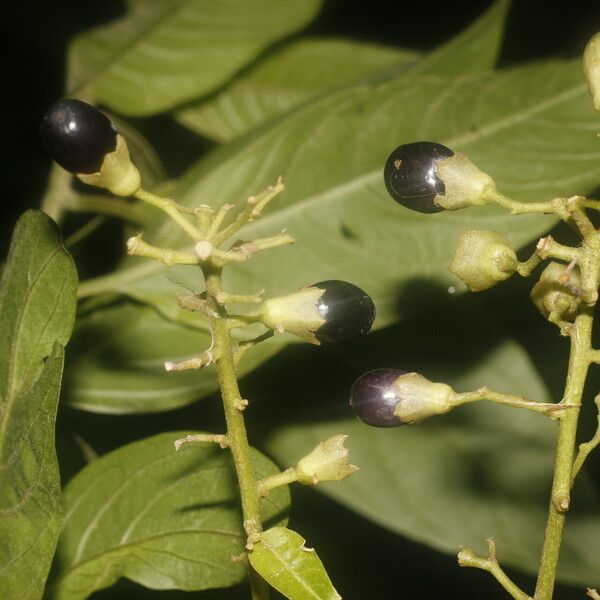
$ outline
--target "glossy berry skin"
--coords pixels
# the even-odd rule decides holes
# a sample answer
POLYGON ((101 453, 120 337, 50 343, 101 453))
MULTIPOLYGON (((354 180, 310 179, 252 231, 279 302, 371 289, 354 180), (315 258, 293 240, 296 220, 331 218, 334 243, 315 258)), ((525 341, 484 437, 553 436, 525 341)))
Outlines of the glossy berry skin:
POLYGON ((422 141, 399 146, 389 155, 384 168, 384 179, 387 190, 393 199, 407 208, 423 213, 433 213, 445 210, 434 203, 434 199, 437 194, 443 195, 445 191, 444 183, 437 176, 436 167, 437 163, 454 155, 453 151, 442 145, 434 142, 422 141))
POLYGON ((312 287, 325 290, 317 303, 317 309, 320 315, 325 319, 325 323, 313 333, 321 344, 349 344, 369 333, 375 317, 375 306, 370 296, 360 288, 348 282, 337 280, 328 280, 314 284, 312 287))
POLYGON ((66 170, 75 173, 87 174, 99 172, 106 154, 116 149, 117 133, 116 129, 108 117, 94 107, 84 102, 74 99, 65 99, 57 102, 44 114, 40 129, 40 134, 43 142, 55 161, 66 170))
POLYGON ((350 400, 350 404, 355 414, 360 420, 369 425, 379 427, 395 427, 403 424, 401 420, 393 413, 400 399, 393 383, 406 372, 395 369, 378 369, 366 373, 356 380, 352 387, 350 400))

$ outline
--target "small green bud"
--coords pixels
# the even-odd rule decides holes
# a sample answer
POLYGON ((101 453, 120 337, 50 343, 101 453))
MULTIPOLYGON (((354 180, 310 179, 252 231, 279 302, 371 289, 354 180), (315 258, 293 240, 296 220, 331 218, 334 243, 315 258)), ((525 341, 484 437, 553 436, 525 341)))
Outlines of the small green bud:
POLYGON ((357 466, 348 463, 349 457, 349 451, 344 445, 347 435, 337 434, 318 444, 314 450, 299 461, 295 468, 298 481, 306 485, 313 485, 319 482, 328 481, 335 481, 343 479, 358 470, 357 466))
POLYGON ((131 161, 127 144, 125 140, 121 135, 117 135, 115 150, 105 155, 99 172, 87 174, 79 173, 75 175, 82 181, 87 184, 107 189, 112 193, 118 196, 129 196, 136 192, 139 188, 141 183, 139 171, 131 161))
POLYGON ((394 388, 399 399, 394 410, 394 415, 403 423, 411 424, 419 422, 429 417, 445 413, 454 408, 453 398, 455 394, 452 388, 446 384, 432 382, 418 373, 410 372, 399 376, 394 383, 394 388))
POLYGON ((561 320, 572 322, 576 315, 581 299, 568 285, 579 287, 580 283, 579 273, 574 270, 567 272, 566 265, 556 262, 550 262, 541 274, 539 280, 532 289, 530 296, 533 303, 545 317, 549 318, 551 314, 559 316, 561 320))
POLYGON ((583 66, 585 75, 587 79, 590 92, 596 110, 600 112, 600 31, 590 39, 584 51, 583 58, 583 66))
POLYGON ((436 167, 438 179, 444 184, 444 192, 435 195, 435 204, 445 209, 454 210, 470 206, 488 204, 490 196, 490 191, 495 190, 495 183, 491 176, 483 172, 470 161, 464 154, 456 153, 456 154, 439 162, 436 167))
POLYGON ((509 246, 505 236, 497 232, 478 230, 467 230, 460 235, 455 255, 449 269, 462 280, 470 291, 483 291, 508 278, 516 271, 518 263, 514 250, 509 246))

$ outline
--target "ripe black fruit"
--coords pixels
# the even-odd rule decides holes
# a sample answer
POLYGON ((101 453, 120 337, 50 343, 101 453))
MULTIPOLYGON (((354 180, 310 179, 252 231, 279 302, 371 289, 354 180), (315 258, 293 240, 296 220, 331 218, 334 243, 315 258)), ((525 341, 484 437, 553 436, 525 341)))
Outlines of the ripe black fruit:
POLYGON ((437 163, 454 155, 453 151, 442 145, 434 142, 423 141, 401 145, 396 148, 387 159, 384 170, 384 179, 386 187, 391 196, 399 203, 408 208, 423 213, 435 213, 445 209, 435 204, 434 199, 437 194, 442 195, 446 192, 444 184, 439 178, 436 171, 437 163))
POLYGON ((366 424, 378 427, 393 427, 403 424, 394 412, 400 399, 393 382, 406 372, 395 369, 378 369, 366 373, 356 380, 352 387, 350 400, 350 404, 356 416, 366 424))
POLYGON ((84 102, 74 99, 64 99, 53 104, 43 117, 40 129, 40 133, 42 140, 55 161, 65 169, 73 173, 89 174, 99 172, 106 154, 115 150, 117 142, 117 133, 116 129, 108 117, 94 107, 84 102))
POLYGON ((317 310, 325 321, 314 333, 317 340, 323 344, 348 344, 369 333, 375 317, 375 306, 370 296, 360 288, 348 282, 337 280, 328 280, 315 284, 311 287, 325 290, 317 304, 317 310))

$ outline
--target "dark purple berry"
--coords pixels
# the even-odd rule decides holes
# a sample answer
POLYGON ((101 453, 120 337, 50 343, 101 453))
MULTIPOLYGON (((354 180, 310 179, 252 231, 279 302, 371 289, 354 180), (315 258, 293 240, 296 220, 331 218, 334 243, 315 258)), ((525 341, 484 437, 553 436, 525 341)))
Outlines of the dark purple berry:
POLYGON ((443 195, 445 191, 444 183, 439 179, 436 169, 437 163, 454 155, 453 151, 442 145, 434 142, 422 141, 399 146, 389 155, 384 168, 384 180, 388 191, 392 198, 409 209, 424 213, 435 213, 445 209, 435 204, 434 199, 437 194, 443 195))
POLYGON ((350 404, 356 416, 366 424, 378 427, 393 427, 403 424, 399 417, 393 414, 400 399, 393 383, 406 372, 395 369, 378 369, 366 373, 356 380, 352 387, 350 400, 350 404))
POLYGON ((44 144, 55 161, 66 170, 75 173, 87 174, 99 172, 106 154, 115 150, 117 141, 117 130, 107 116, 94 107, 84 102, 74 99, 65 99, 57 102, 47 111, 42 120, 40 134, 44 144))
POLYGON ((327 280, 313 285, 312 287, 325 290, 323 294, 319 299, 317 306, 318 313, 326 320, 313 334, 321 344, 349 344, 369 333, 375 317, 375 306, 370 296, 360 288, 348 282, 337 280, 327 280))

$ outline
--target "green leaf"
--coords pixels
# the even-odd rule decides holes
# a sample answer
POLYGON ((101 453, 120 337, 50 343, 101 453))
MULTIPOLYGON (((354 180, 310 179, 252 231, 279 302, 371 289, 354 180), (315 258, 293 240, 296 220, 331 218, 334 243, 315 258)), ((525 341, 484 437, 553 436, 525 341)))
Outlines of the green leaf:
MULTIPOLYGON (((94 461, 73 478, 64 490, 66 513, 57 552, 57 577, 53 584, 51 597, 55 600, 73 600, 85 598, 95 591, 110 586, 121 576, 153 589, 180 589, 188 591, 230 586, 242 580, 246 571, 245 563, 231 559, 244 551, 245 535, 242 527, 236 480, 230 453, 211 443, 188 444, 176 453, 173 441, 193 432, 179 431, 163 433, 122 447, 94 461)), ((289 491, 282 487, 262 502, 263 520, 284 523, 289 505, 289 491)), ((279 471, 268 459, 253 449, 252 456, 257 477, 261 478, 279 471)))
MULTIPOLYGON (((448 302, 412 322, 377 333, 357 350, 348 350, 341 362, 302 362, 302 372, 312 373, 297 390, 288 384, 287 404, 299 408, 292 416, 273 415, 274 431, 267 439, 268 450, 283 464, 292 464, 315 443, 337 433, 349 434, 350 460, 361 469, 344 481, 316 488, 381 526, 442 551, 454 554, 462 544, 485 554, 485 539, 494 536, 502 563, 534 573, 538 564, 551 481, 557 426, 543 416, 486 403, 461 408, 418 425, 386 429, 370 428, 351 416, 347 401, 353 379, 366 371, 385 366, 421 372, 431 380, 449 383, 458 391, 469 391, 485 385, 497 391, 522 395, 537 401, 552 401, 525 351, 513 340, 504 336, 491 319, 465 298, 458 303, 448 302)), ((597 491, 584 476, 575 489, 560 561, 560 577, 564 582, 591 585, 600 585, 600 504, 597 491)), ((278 376, 287 383, 303 375, 278 364, 278 376)), ((273 408, 277 399, 263 395, 261 402, 273 408)), ((270 385, 276 390, 280 381, 276 378, 270 385)))
POLYGON ((391 68, 399 70, 411 66, 418 58, 418 53, 379 45, 367 42, 332 38, 310 38, 292 41, 269 54, 244 73, 237 77, 213 97, 178 109, 173 115, 179 122, 198 133, 222 141, 228 141, 315 96, 363 77, 391 68))
POLYGON ((187 100, 202 96, 223 84, 273 42, 300 29, 313 19, 321 5, 321 0, 248 0, 242 3, 231 0, 216 2, 192 0, 127 0, 127 15, 110 24, 98 27, 77 37, 69 50, 67 90, 70 96, 90 97, 120 113, 137 116, 159 113, 187 100))
MULTIPOLYGON (((175 196, 190 207, 209 197, 217 205, 243 199, 274 182, 281 173, 288 188, 273 204, 264 217, 241 231, 244 240, 271 235, 286 227, 298 242, 293 246, 262 253, 243 265, 228 267, 225 283, 227 290, 243 294, 264 287, 270 295, 282 294, 319 280, 340 279, 351 281, 372 295, 378 310, 377 328, 400 320, 415 310, 398 299, 414 280, 424 278, 444 288, 460 284, 447 270, 460 232, 470 228, 503 231, 516 249, 540 236, 556 221, 536 215, 514 216, 487 207, 425 216, 405 209, 390 200, 382 182, 382 167, 390 150, 401 143, 422 139, 435 139, 464 152, 484 170, 494 175, 500 190, 520 200, 539 200, 591 191, 600 179, 600 151, 596 137, 597 118, 589 100, 578 61, 538 64, 497 73, 486 73, 451 79, 433 76, 401 77, 376 84, 350 87, 307 105, 271 127, 217 151, 190 171, 175 196)), ((179 266, 169 268, 135 257, 124 260, 121 269, 105 278, 82 284, 82 294, 117 292, 151 304, 172 321, 180 318, 171 278, 191 288, 199 289, 198 270, 179 266)), ((186 238, 172 222, 163 220, 145 233, 149 243, 192 250, 186 238)))
POLYGON ((72 259, 63 247, 55 224, 40 211, 27 211, 17 223, 0 286, 0 468, 2 484, 0 488, 0 573, 0 597, 8 599, 41 599, 57 540, 62 512, 58 466, 54 446, 55 424, 63 362, 63 347, 69 339, 75 316, 77 278, 72 259))
MULTIPOLYGON (((545 198, 593 189, 600 176, 598 140, 581 132, 587 127, 592 132, 597 126, 577 62, 537 65, 496 74, 481 74, 450 80, 435 77, 401 78, 375 85, 349 88, 299 110, 293 116, 229 151, 224 149, 215 160, 202 161, 184 179, 177 195, 185 205, 197 205, 200 198, 213 198, 216 205, 242 199, 274 182, 283 173, 287 191, 273 203, 265 217, 242 230, 243 239, 271 235, 285 226, 298 240, 295 246, 264 253, 242 265, 228 268, 226 285, 234 290, 265 287, 270 293, 285 293, 311 281, 335 277, 350 279, 371 293, 378 307, 381 326, 398 318, 395 302, 398 286, 416 276, 429 276, 444 285, 456 283, 446 269, 460 231, 468 227, 503 231, 517 247, 534 239, 555 221, 537 215, 513 216, 488 208, 423 216, 400 207, 388 197, 380 174, 389 150, 400 142, 432 138, 467 153, 482 169, 493 174, 501 190, 522 200, 545 198), (346 145, 349 130, 354 134, 351 148, 346 145), (467 103, 472 107, 467 118, 462 108, 467 103)), ((134 257, 124 261, 121 271, 99 282, 93 291, 110 291, 147 299, 167 314, 166 304, 176 305, 168 275, 195 289, 198 284, 195 270, 179 266, 170 268, 134 257)), ((148 240, 190 250, 186 237, 170 220, 163 221, 147 233, 148 240)))
POLYGON ((334 588, 320 559, 314 549, 305 547, 305 540, 298 533, 284 527, 274 527, 263 532, 260 540, 249 554, 250 561, 255 570, 272 586, 290 600, 337 600, 342 598, 334 588))
POLYGON ((505 24, 511 2, 507 0, 496 0, 492 6, 478 19, 461 33, 439 48, 429 54, 410 69, 410 73, 428 73, 448 76, 479 72, 491 69, 496 63, 501 47, 505 24))
MULTIPOLYGON (((65 399, 72 407, 100 413, 143 413, 170 410, 189 403, 216 391, 219 386, 215 367, 211 366, 201 370, 165 372, 164 365, 166 361, 178 362, 199 354, 210 346, 211 338, 202 321, 198 321, 201 327, 182 326, 163 318, 153 309, 131 303, 121 303, 93 311, 78 319, 69 349, 64 381, 65 399)), ((282 343, 282 339, 273 339, 259 345, 241 361, 239 372, 240 377, 277 352, 282 343)))
POLYGON ((387 47, 361 41, 321 38, 294 40, 263 58, 257 64, 225 86, 216 96, 178 109, 174 114, 179 122, 200 134, 222 141, 230 140, 313 97, 356 80, 394 75, 404 72, 455 75, 486 70, 493 67, 500 49, 505 21, 510 4, 509 0, 499 0, 468 28, 449 42, 420 60, 416 52, 387 47))

